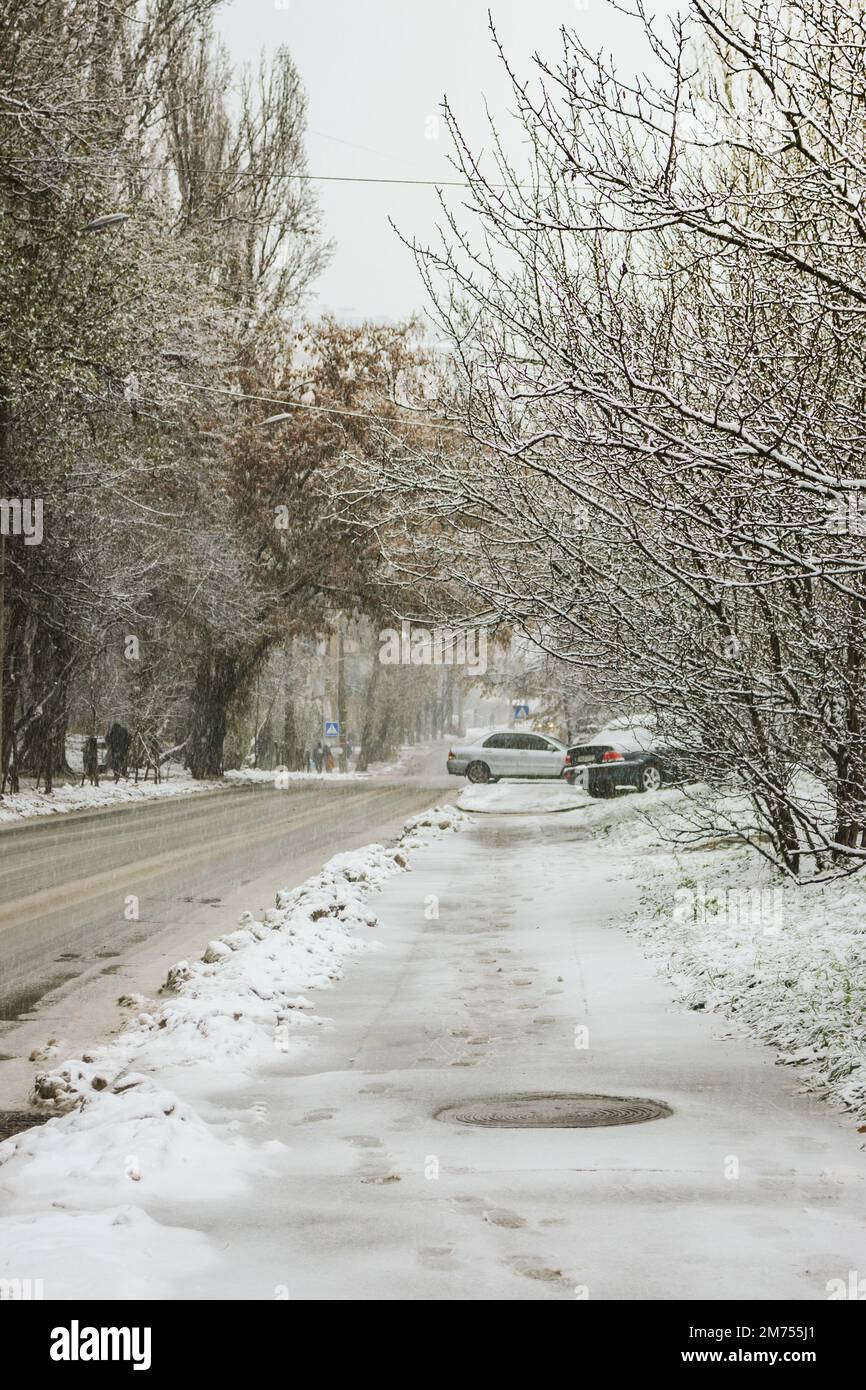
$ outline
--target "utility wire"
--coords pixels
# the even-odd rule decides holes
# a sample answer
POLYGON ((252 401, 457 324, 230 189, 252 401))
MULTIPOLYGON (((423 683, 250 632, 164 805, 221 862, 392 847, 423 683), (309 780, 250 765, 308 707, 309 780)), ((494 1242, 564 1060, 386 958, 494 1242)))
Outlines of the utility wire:
MULTIPOLYGON (((173 383, 186 389, 193 389, 223 395, 239 401, 250 401, 263 404, 280 406, 287 410, 308 410, 321 413, 380 421, 390 425, 400 423, 399 417, 387 416, 376 413, 322 405, 276 397, 240 392, 228 387, 181 381, 178 377, 169 378, 173 383)), ((458 426, 445 424, 421 417, 417 422, 445 432, 456 433, 468 440, 472 439, 465 429, 458 426)), ((397 409, 408 411, 420 416, 422 412, 415 412, 413 407, 401 406, 397 409)))
MULTIPOLYGON (((476 184, 461 180, 396 178, 365 176, 346 176, 326 175, 288 171, 274 171, 267 177, 272 178, 345 183, 417 186, 434 187, 475 188, 476 184)), ((220 186, 231 181, 257 177, 256 172, 249 169, 225 170, 221 178, 209 177, 203 182, 220 186)), ((489 182, 480 178, 478 182, 489 188, 503 189, 534 190, 537 186, 533 184, 519 184, 508 182, 489 182)), ((139 161, 122 165, 123 168, 150 169, 156 172, 174 172, 171 165, 149 164, 139 161)), ((27 156, 13 162, 18 163, 57 163, 56 157, 46 156, 27 156)), ((62 162, 89 165, 92 161, 82 158, 62 162)))

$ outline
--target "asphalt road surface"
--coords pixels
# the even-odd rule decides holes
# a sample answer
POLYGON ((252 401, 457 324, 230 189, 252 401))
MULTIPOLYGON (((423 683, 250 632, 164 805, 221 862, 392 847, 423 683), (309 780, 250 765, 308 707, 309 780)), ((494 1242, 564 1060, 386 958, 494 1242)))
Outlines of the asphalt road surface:
POLYGON ((202 948, 208 939, 234 928, 240 911, 272 906, 277 889, 298 885, 334 853, 395 835, 409 815, 449 796, 453 801, 462 786, 444 774, 444 748, 418 754, 402 774, 356 781, 293 782, 287 790, 259 786, 230 788, 163 801, 57 816, 0 830, 0 1106, 23 1103, 32 1075, 28 1053, 52 1037, 85 1045, 120 1024, 116 1003, 119 992, 154 992, 175 959, 202 948))

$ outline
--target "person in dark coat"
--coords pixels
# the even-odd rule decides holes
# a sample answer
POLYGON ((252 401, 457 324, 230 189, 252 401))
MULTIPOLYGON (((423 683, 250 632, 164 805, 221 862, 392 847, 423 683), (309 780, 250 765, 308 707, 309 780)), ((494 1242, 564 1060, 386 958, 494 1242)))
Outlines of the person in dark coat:
POLYGON ((125 778, 128 774, 129 755, 132 737, 128 729, 118 722, 113 722, 108 731, 106 739, 107 747, 107 768, 114 771, 116 781, 121 777, 125 778))
POLYGON ((85 739, 83 750, 83 767, 81 785, 83 786, 86 778, 94 785, 99 786, 99 758, 97 737, 91 735, 85 739))

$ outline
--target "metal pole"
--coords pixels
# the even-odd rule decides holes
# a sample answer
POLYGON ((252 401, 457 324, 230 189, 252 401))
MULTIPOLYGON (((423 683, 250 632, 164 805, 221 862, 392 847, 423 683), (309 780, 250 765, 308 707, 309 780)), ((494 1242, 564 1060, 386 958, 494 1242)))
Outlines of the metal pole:
POLYGON ((337 717, 339 721, 340 738, 339 770, 346 773, 348 767, 346 744, 346 712, 345 649, 342 622, 338 634, 338 676, 337 699, 337 717))

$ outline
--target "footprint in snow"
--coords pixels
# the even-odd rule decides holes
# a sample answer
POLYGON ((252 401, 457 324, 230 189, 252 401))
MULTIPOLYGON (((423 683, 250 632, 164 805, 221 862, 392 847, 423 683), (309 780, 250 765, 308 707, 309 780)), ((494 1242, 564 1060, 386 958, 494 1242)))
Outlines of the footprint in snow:
POLYGON ((506 1258, 500 1262, 515 1273, 527 1278, 568 1288, 572 1288, 572 1283, 560 1269, 547 1265, 542 1257, 521 1255, 506 1258))
POLYGON ((482 1212, 482 1218, 486 1223, 500 1227, 509 1228, 518 1228, 526 1226, 526 1219, 513 1212, 506 1209, 489 1209, 482 1212))
POLYGON ((389 1170, 368 1166, 361 1169, 359 1173, 360 1181, 365 1184, 382 1185, 397 1183, 401 1180, 400 1175, 389 1170))
POLYGON ((453 1255, 453 1246, 445 1246, 443 1247, 422 1247, 417 1252, 419 1260, 426 1268, 434 1270, 454 1270, 461 1267, 461 1261, 453 1255))

